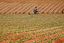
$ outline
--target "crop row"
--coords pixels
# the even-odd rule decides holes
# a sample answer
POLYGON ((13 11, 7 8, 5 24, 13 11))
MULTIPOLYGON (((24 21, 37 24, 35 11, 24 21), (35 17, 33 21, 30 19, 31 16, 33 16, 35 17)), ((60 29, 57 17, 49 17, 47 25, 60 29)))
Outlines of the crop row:
MULTIPOLYGON (((34 33, 30 32, 32 33, 28 32, 16 33, 8 33, 3 36, 0 36, 0 40, 1 38, 0 43, 6 42, 4 43, 7 43, 11 42, 15 43, 17 42, 18 43, 28 43, 28 42, 32 43, 36 42, 37 43, 49 43, 50 41, 50 43, 54 42, 59 39, 64 37, 63 35, 64 35, 63 27, 61 27, 61 30, 59 27, 57 28, 54 27, 53 29, 49 30, 48 31, 44 29, 46 31, 39 33, 32 32, 34 33), (9 42, 7 42, 7 41, 8 41, 9 42)), ((48 29, 49 29, 49 28, 48 27, 48 29)))
POLYGON ((16 14, 21 13, 32 13, 33 10, 35 6, 37 6, 39 13, 61 13, 64 8, 64 4, 63 1, 59 0, 60 1, 52 2, 42 3, 38 4, 30 3, 23 3, 25 4, 21 3, 3 3, 5 2, 0 3, 0 13, 6 14, 5 13, 7 14, 12 13, 18 13, 16 14))

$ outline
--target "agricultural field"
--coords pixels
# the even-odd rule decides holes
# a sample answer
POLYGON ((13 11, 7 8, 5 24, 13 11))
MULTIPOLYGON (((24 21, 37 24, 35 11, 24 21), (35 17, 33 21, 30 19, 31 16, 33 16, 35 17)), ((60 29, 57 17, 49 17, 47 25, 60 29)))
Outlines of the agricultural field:
POLYGON ((64 0, 34 0, 36 1, 32 0, 33 1, 29 0, 26 0, 28 1, 24 0, 23 1, 21 0, 22 1, 18 0, 16 1, 21 1, 19 2, 14 2, 16 0, 11 0, 12 2, 11 2, 8 0, 2 1, 4 0, 0 0, 0 14, 12 14, 10 13, 15 14, 21 14, 25 13, 26 14, 31 13, 32 15, 34 7, 38 7, 37 8, 40 14, 45 13, 52 13, 57 14, 55 13, 60 14, 61 14, 63 9, 64 9, 64 0))
POLYGON ((64 43, 64 14, 30 14, 32 15, 24 14, 0 14, 0 43, 64 43))
POLYGON ((12 1, 8 0, 0 0, 0 43, 64 43, 64 0, 10 0, 12 1), (34 11, 35 6, 36 8, 37 6, 38 14, 34 14, 33 9, 34 11))

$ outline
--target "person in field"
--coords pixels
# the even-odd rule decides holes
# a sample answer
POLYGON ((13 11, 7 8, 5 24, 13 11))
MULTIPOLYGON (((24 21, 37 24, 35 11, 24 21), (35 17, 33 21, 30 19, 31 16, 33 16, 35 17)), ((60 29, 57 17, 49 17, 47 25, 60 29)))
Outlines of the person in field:
POLYGON ((34 15, 35 14, 38 14, 38 11, 36 6, 33 10, 34 15))

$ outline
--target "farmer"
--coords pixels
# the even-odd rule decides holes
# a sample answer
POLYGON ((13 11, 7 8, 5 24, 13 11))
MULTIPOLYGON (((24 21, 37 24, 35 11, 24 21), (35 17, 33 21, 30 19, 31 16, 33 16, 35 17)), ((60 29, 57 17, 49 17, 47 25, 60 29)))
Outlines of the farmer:
POLYGON ((38 13, 37 7, 36 7, 33 9, 33 13, 36 14, 38 13))

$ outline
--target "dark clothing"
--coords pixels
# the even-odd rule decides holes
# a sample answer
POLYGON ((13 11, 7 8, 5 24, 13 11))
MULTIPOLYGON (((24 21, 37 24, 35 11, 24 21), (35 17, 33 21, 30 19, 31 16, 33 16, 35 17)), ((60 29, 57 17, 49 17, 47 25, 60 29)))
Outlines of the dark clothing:
POLYGON ((64 12, 64 8, 62 11, 62 15, 64 12))
POLYGON ((33 11, 34 14, 37 14, 38 12, 36 7, 33 11))

